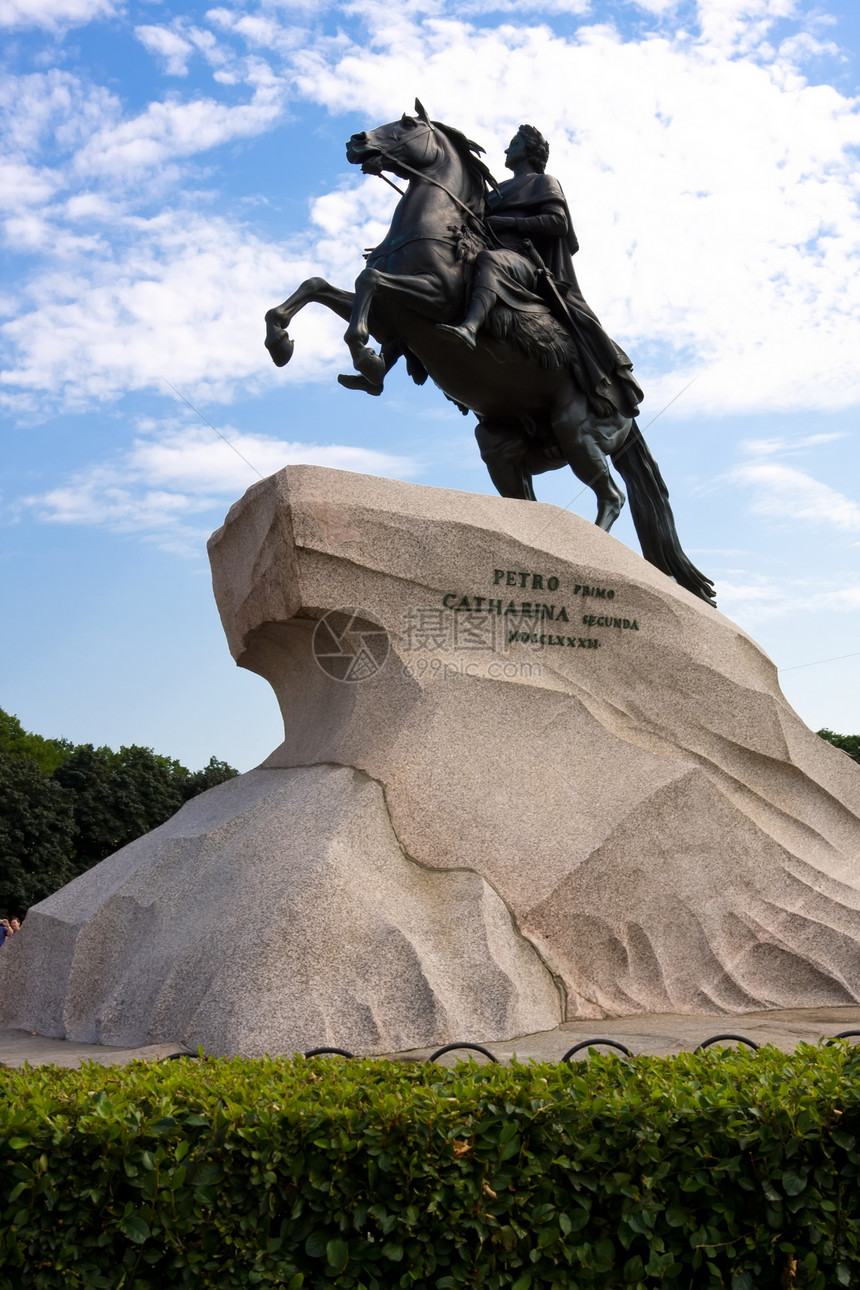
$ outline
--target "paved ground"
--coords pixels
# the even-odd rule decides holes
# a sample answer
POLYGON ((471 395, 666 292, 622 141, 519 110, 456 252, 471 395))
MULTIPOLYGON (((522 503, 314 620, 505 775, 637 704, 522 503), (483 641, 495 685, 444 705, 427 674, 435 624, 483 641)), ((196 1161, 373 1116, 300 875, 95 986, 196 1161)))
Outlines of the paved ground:
POLYGON ((175 1044, 160 1044, 134 1049, 80 1043, 50 1038, 21 1030, 0 1028, 0 1063, 12 1067, 48 1065, 77 1068, 84 1062, 93 1061, 106 1066, 126 1064, 135 1059, 158 1060, 183 1050, 183 1046, 175 1044))
MULTIPOLYGON (((789 1052, 800 1042, 817 1042, 846 1030, 860 1031, 860 1006, 826 1008, 764 1011, 729 1017, 718 1015, 693 1017, 680 1014, 643 1015, 600 1021, 576 1021, 565 1023, 555 1029, 506 1041, 488 1041, 484 1046, 503 1062, 511 1059, 557 1061, 579 1041, 605 1037, 622 1043, 635 1054, 666 1055, 693 1049, 714 1034, 729 1033, 746 1036, 758 1044, 771 1043, 789 1052)), ((104 1065, 122 1065, 134 1060, 160 1060, 183 1050, 182 1044, 158 1044, 136 1049, 84 1044, 49 1038, 20 1030, 0 1029, 0 1063, 10 1066, 51 1064, 76 1068, 84 1061, 94 1061, 104 1065)), ((434 1051, 433 1047, 390 1056, 419 1060, 425 1059, 434 1051)), ((464 1050, 439 1059, 446 1065, 469 1056, 464 1050)))
MULTIPOLYGON (((503 1062, 515 1057, 519 1060, 558 1061, 574 1044, 596 1038, 607 1038, 623 1044, 635 1054, 666 1055, 691 1050, 711 1036, 729 1033, 743 1035, 758 1044, 774 1044, 785 1051, 792 1051, 799 1042, 817 1043, 820 1038, 828 1038, 848 1029, 857 1030, 860 1043, 860 1006, 812 1009, 772 1010, 728 1017, 724 1015, 645 1014, 599 1021, 570 1021, 552 1030, 501 1042, 488 1042, 484 1046, 503 1062)), ((435 1050, 428 1048, 400 1055, 423 1059, 435 1050)), ((440 1058, 445 1065, 469 1053, 464 1052, 440 1058)), ((580 1052, 583 1058, 587 1056, 587 1049, 580 1052)))

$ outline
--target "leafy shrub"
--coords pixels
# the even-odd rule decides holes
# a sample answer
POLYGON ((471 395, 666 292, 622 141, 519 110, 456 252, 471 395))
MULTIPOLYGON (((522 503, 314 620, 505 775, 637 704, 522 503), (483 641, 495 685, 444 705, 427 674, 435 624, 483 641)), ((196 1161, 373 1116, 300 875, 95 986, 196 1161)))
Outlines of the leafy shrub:
POLYGON ((860 1056, 842 1044, 830 1048, 802 1046, 790 1057, 770 1047, 753 1054, 728 1052, 626 1061, 595 1055, 585 1066, 442 1067, 333 1059, 181 1061, 132 1067, 0 1071, 0 1129, 5 1165, 0 1176, 0 1288, 136 1290, 218 1287, 456 1287, 513 1288, 643 1287, 822 1290, 858 1284, 860 1056))

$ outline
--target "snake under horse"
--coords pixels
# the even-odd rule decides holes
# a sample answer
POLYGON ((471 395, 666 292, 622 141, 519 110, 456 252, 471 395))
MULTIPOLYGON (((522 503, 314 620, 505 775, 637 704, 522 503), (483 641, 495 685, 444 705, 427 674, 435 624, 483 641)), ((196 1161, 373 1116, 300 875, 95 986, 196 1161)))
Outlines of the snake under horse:
MULTIPOLYGON (((308 278, 283 303, 266 313, 266 345, 276 366, 286 365, 294 348, 287 329, 293 317, 308 304, 323 304, 349 323, 344 337, 358 377, 343 378, 343 383, 378 393, 390 364, 405 353, 411 375, 421 384, 429 376, 452 401, 478 415, 476 436, 493 483, 502 496, 534 501, 533 475, 567 465, 598 497, 597 523, 608 532, 625 499, 608 471, 608 456, 627 486, 632 517, 645 559, 700 598, 715 605, 713 583, 693 565, 680 546, 665 483, 635 421, 613 409, 601 416, 576 378, 574 363, 548 363, 542 354, 484 327, 473 350, 466 350, 439 324, 456 324, 465 312, 472 261, 486 243, 481 234, 491 176, 477 154, 482 150, 454 128, 431 120, 418 102, 415 115, 353 135, 347 145, 347 159, 372 175, 387 171, 408 181, 385 238, 372 252, 352 291, 340 290, 319 277, 308 278), (369 345, 371 335, 382 348, 380 354, 369 345)), ((547 308, 545 334, 565 335, 547 308)))

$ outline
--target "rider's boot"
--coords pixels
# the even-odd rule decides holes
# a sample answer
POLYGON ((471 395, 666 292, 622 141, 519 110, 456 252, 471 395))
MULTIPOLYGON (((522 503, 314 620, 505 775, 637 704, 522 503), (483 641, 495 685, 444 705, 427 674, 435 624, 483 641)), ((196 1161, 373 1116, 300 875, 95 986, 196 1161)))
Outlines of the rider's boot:
POLYGON ((466 317, 460 325, 437 324, 437 328, 451 338, 471 350, 475 350, 477 333, 486 320, 497 298, 495 292, 483 287, 477 287, 473 292, 466 317))

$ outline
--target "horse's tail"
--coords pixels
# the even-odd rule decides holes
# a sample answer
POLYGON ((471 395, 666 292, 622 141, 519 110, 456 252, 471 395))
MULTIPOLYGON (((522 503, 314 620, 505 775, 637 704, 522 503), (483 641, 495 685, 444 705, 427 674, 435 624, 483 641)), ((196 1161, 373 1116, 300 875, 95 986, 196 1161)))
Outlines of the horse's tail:
POLYGON ((696 568, 682 550, 677 533, 666 486, 656 462, 652 456, 634 419, 630 432, 622 445, 611 455, 613 463, 627 486, 632 517, 645 559, 697 596, 715 606, 714 583, 696 568))

